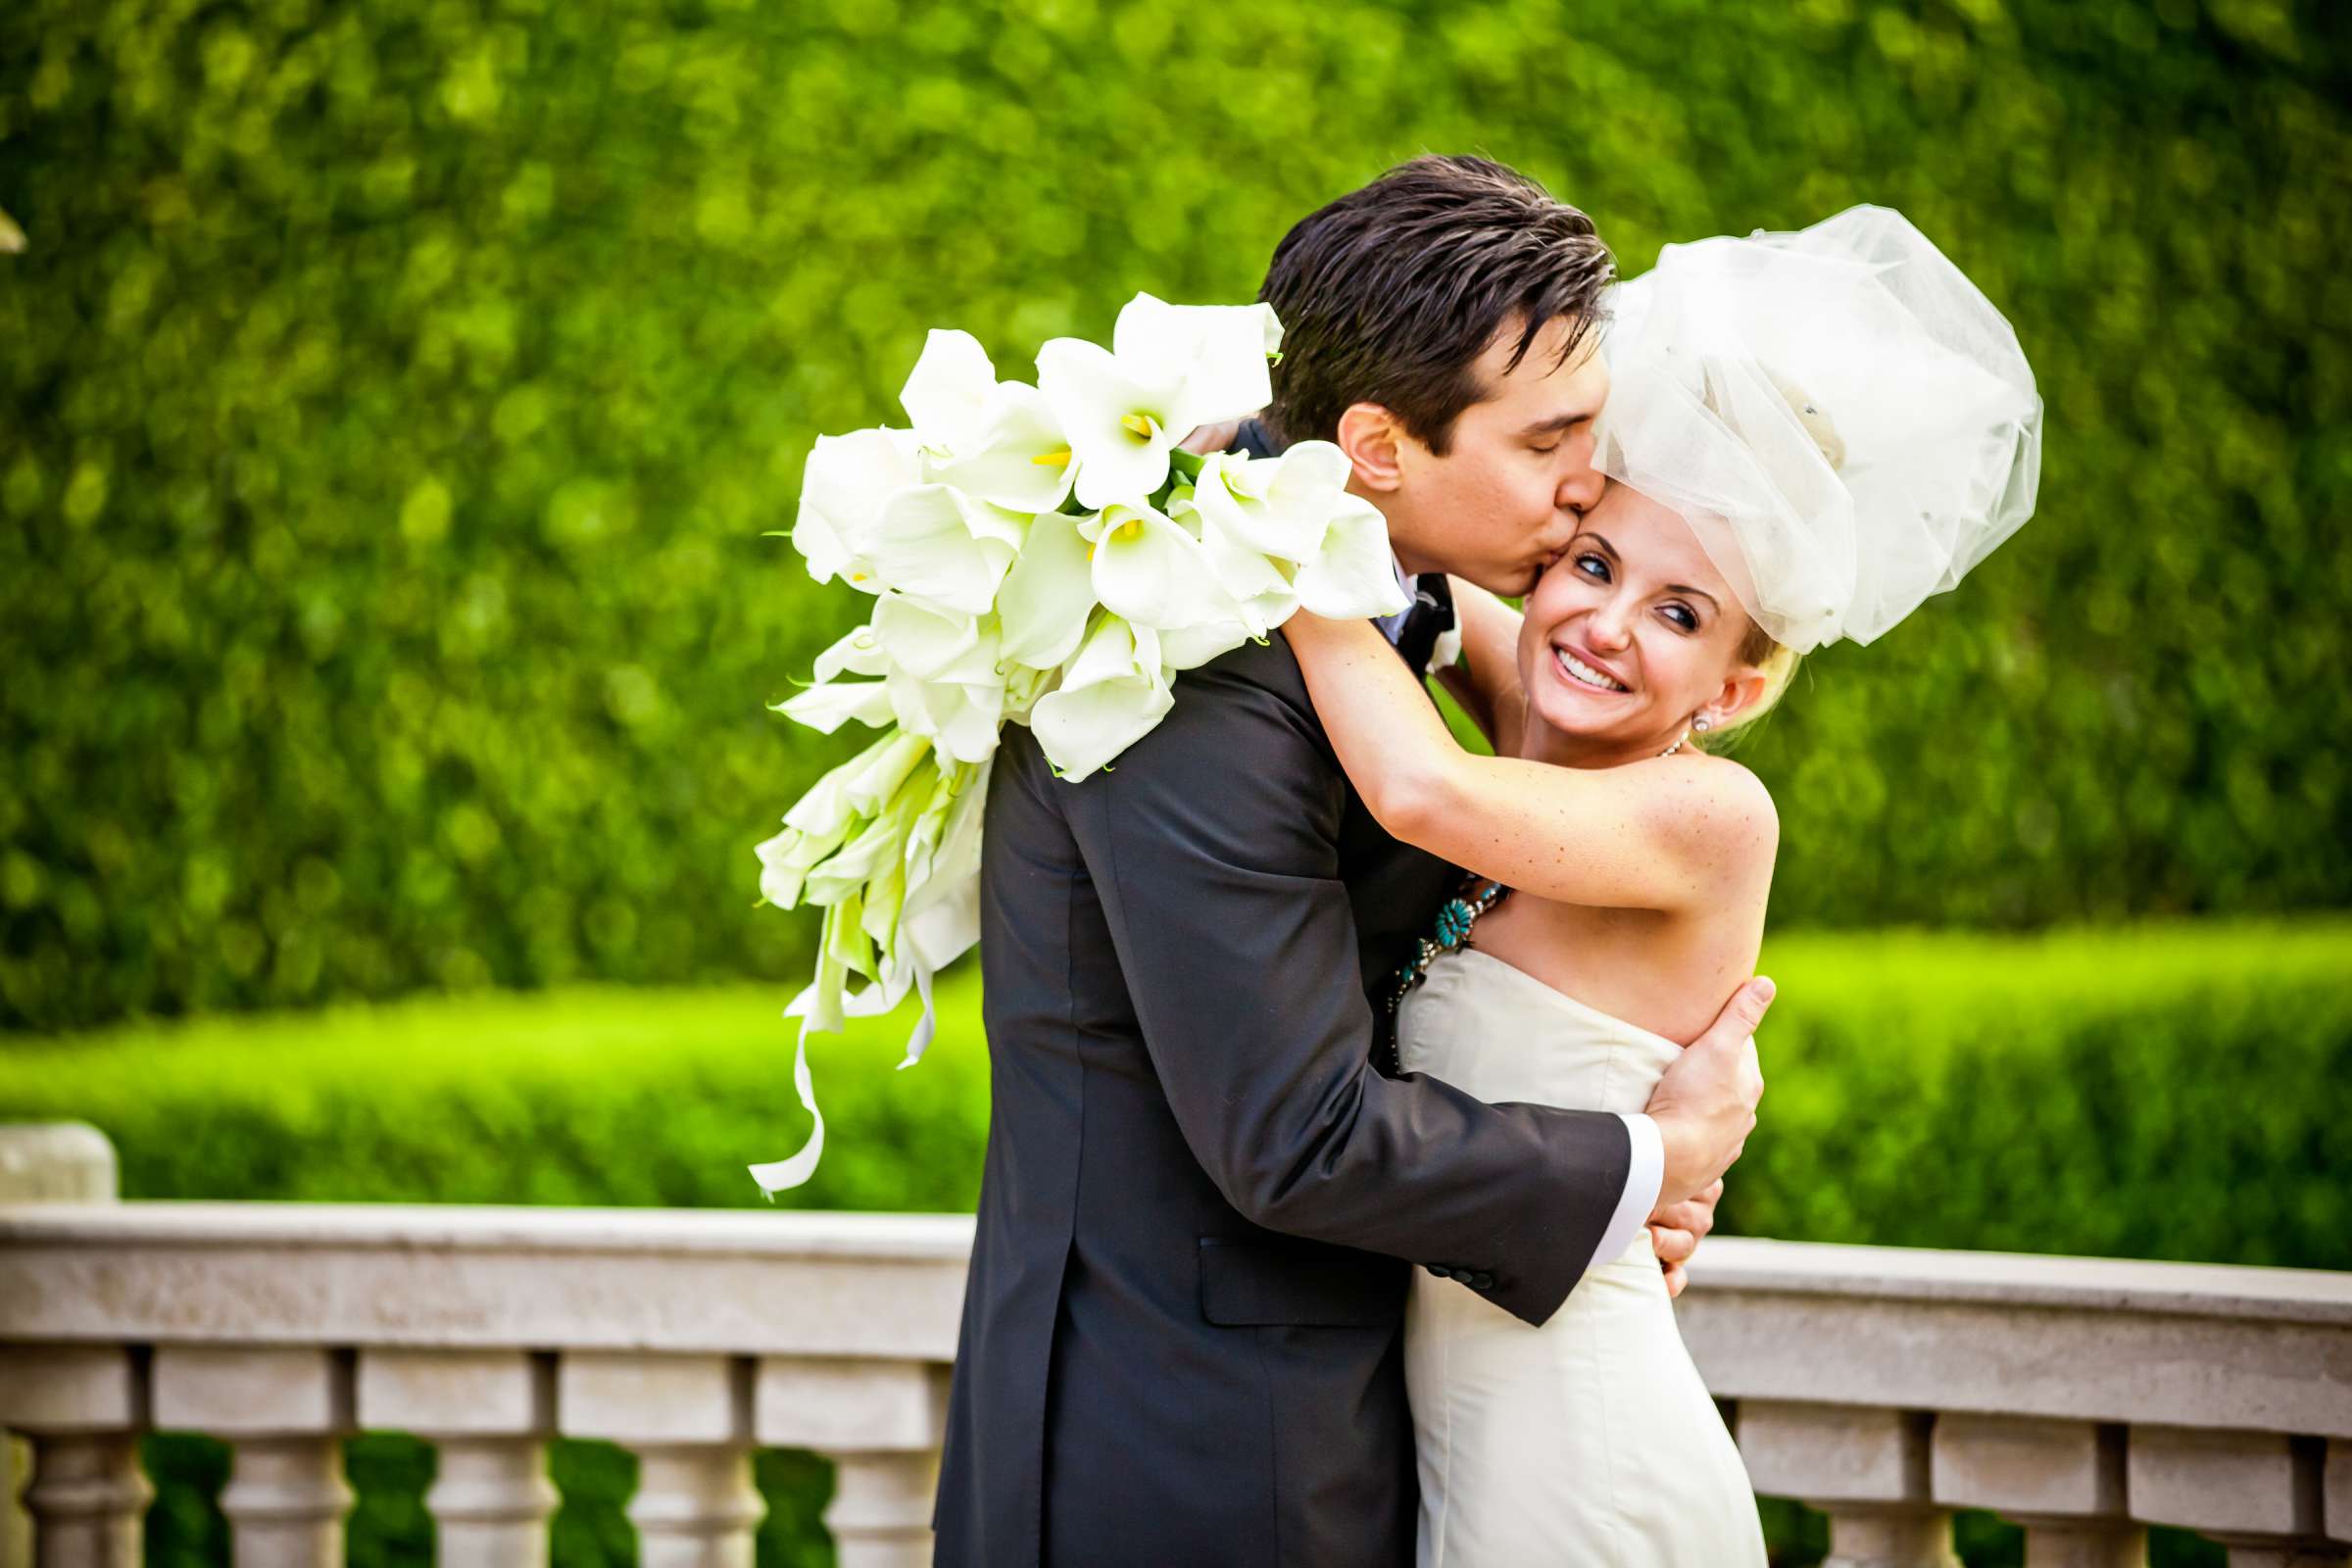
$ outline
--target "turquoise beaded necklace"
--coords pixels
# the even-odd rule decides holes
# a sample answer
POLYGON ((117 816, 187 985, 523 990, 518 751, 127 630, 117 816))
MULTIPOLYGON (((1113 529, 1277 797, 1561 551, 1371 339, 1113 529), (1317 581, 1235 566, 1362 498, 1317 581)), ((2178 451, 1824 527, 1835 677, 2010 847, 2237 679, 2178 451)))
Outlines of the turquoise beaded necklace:
MULTIPOLYGON (((1448 900, 1437 912, 1434 934, 1417 938, 1413 956, 1394 974, 1384 1009, 1393 1019, 1406 995, 1425 980, 1430 963, 1440 955, 1467 948, 1474 923, 1503 900, 1511 889, 1497 881, 1486 880, 1468 887, 1463 895, 1448 900)), ((1389 1053, 1391 1073, 1400 1070, 1395 1028, 1392 1022, 1389 1053)))

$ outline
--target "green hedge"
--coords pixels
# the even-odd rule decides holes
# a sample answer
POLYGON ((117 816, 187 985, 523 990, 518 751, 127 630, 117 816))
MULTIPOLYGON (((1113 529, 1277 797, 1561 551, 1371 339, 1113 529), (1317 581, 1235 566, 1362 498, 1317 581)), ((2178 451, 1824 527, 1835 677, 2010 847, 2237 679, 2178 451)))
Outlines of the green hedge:
POLYGON ((1137 287, 1190 300, 1245 298, 1291 220, 1422 147, 1490 149, 1592 209, 1634 270, 1667 238, 1804 222, 1862 199, 1905 209, 2014 317, 2052 406, 2042 516, 1963 590, 1871 651, 1829 654, 1751 751, 1785 808, 1784 923, 2028 925, 2161 913, 2343 906, 2352 891, 2352 797, 2341 753, 2352 555, 2340 546, 2352 471, 2346 22, 2325 7, 2036 1, 1741 6, 1341 1, 1180 10, 1137 0, 938 0, 308 6, 24 0, 0 9, 0 198, 30 243, 0 270, 0 1026, 68 1027, 138 1012, 307 1004, 438 987, 784 976, 807 951, 808 924, 753 911, 753 842, 833 753, 761 711, 855 608, 802 580, 779 540, 811 436, 884 418, 928 323, 970 326, 1014 366, 1052 333, 1101 333, 1137 287))
MULTIPOLYGON (((758 1207, 764 1201, 744 1167, 796 1150, 808 1130, 789 1082, 796 1024, 780 1017, 783 988, 680 991, 585 986, 253 1017, 211 1016, 176 1025, 122 1028, 8 1049, 0 1081, 0 1118, 76 1117, 97 1123, 118 1146, 126 1197, 758 1207)), ((783 1201, 825 1208, 968 1210, 974 1206, 988 1113, 987 1057, 980 1027, 976 969, 963 965, 943 989, 939 1039, 922 1064, 895 1072, 907 1019, 866 1020, 814 1044, 812 1060, 829 1142, 817 1179, 783 1201)))
MULTIPOLYGON (((1763 1037, 1768 1101, 1723 1209, 1726 1229, 1799 1239, 2352 1268, 2352 1196, 2344 1191, 2341 1134, 2352 1112, 2352 918, 2210 922, 2023 938, 1797 935, 1773 940, 1764 962, 1783 988, 1763 1037)), ((777 1016, 775 991, 575 989, 112 1030, 8 1050, 0 1119, 87 1118, 119 1147, 126 1197, 759 1206, 745 1164, 789 1152, 807 1129, 789 1089, 791 1027, 777 1016)), ((970 1209, 976 1197, 989 1093, 975 973, 967 964, 943 989, 940 1040, 916 1068, 895 1071, 906 1019, 870 1021, 818 1043, 812 1059, 829 1141, 817 1178, 785 1201, 839 1209, 970 1209)))

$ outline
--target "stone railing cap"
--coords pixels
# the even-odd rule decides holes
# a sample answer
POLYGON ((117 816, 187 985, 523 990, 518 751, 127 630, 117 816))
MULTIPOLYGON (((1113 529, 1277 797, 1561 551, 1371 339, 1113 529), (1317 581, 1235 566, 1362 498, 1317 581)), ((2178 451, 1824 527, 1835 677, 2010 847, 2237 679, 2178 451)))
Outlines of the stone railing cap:
MULTIPOLYGON (((808 1210, 611 1208, 248 1202, 142 1201, 111 1204, 0 1204, 0 1246, 288 1248, 585 1254, 665 1252, 682 1255, 937 1261, 967 1257, 975 1223, 969 1215, 808 1210)), ((1999 1252, 1845 1246, 1718 1236, 1707 1241, 1690 1267, 1691 1288, 1705 1295, 1754 1293, 2161 1313, 2322 1323, 2352 1323, 2352 1273, 1999 1252)))
POLYGON ((664 1252, 780 1257, 812 1256, 916 1261, 966 1257, 975 1224, 969 1215, 791 1210, 146 1200, 112 1204, 0 1204, 0 1248, 16 1245, 117 1247, 166 1244, 175 1247, 372 1249, 552 1253, 664 1252))
POLYGON ((1690 1265, 1690 1289, 1706 1295, 1751 1293, 2093 1310, 2112 1310, 2352 1325, 2352 1273, 2295 1269, 1966 1250, 1831 1245, 1719 1237, 1708 1240, 1690 1265))

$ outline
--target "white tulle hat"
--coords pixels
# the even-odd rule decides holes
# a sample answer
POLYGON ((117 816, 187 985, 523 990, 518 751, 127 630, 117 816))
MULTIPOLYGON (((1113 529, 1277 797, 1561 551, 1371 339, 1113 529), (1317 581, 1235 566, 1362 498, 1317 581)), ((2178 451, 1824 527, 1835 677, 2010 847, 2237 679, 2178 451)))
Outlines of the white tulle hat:
POLYGON ((1778 642, 1803 653, 1841 637, 1868 644, 1932 595, 1948 590, 2033 514, 2038 482, 2042 404, 2012 328, 1980 291, 1898 212, 1863 205, 1799 231, 1668 245, 1650 272, 1617 286, 1605 349, 1613 382, 1597 440, 1600 470, 1684 515, 1751 616, 1778 642))

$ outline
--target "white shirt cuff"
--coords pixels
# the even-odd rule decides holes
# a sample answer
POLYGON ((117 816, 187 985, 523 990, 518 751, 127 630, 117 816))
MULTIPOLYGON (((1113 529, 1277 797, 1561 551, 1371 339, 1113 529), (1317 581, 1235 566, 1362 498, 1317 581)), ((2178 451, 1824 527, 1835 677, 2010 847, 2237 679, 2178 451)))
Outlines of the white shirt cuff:
POLYGON ((1627 1128, 1632 1149, 1626 1187, 1588 1267, 1588 1271, 1622 1256, 1656 1207, 1663 1181, 1663 1144, 1654 1120, 1645 1114, 1619 1113, 1627 1128))

